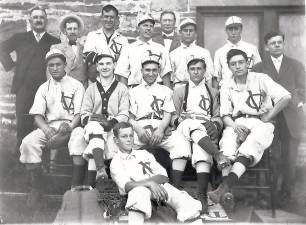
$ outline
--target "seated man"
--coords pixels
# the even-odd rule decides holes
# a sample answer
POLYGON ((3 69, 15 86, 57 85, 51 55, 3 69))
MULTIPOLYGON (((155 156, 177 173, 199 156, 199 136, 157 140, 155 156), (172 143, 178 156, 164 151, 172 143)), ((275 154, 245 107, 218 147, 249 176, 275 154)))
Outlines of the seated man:
POLYGON ((99 74, 95 83, 91 84, 87 89, 84 96, 81 109, 81 122, 84 128, 79 127, 73 130, 68 146, 71 155, 73 159, 73 164, 72 187, 83 184, 85 168, 85 162, 84 157, 88 162, 88 184, 94 187, 97 179, 102 178, 107 178, 104 161, 106 159, 111 159, 116 150, 111 131, 113 127, 117 122, 126 121, 128 120, 129 101, 128 96, 128 90, 125 85, 116 81, 114 74, 115 63, 112 54, 101 54, 99 55, 94 53, 92 57, 93 63, 96 64, 97 70, 99 74))
POLYGON ((81 83, 73 78, 66 75, 65 71, 66 59, 65 55, 59 49, 51 49, 46 55, 47 68, 52 77, 41 85, 36 93, 33 105, 29 113, 34 116, 35 123, 38 128, 30 133, 24 138, 20 147, 21 156, 20 157, 20 161, 24 164, 30 175, 31 192, 28 199, 27 203, 29 207, 33 207, 38 203, 42 195, 41 172, 41 161, 42 151, 46 146, 47 142, 49 141, 59 132, 67 137, 66 143, 67 143, 72 129, 79 125, 80 119, 80 109, 84 93, 84 89, 81 83))
MULTIPOLYGON (((192 164, 195 168, 197 172, 198 190, 198 195, 202 205, 202 213, 207 213, 208 206, 207 201, 207 192, 210 170, 213 162, 212 157, 213 157, 219 162, 230 163, 227 159, 218 149, 217 144, 222 130, 223 124, 220 117, 219 106, 219 96, 217 90, 209 87, 206 82, 205 79, 206 64, 204 58, 191 58, 187 64, 187 68, 189 75, 189 80, 187 84, 182 86, 178 86, 174 91, 173 98, 177 114, 173 118, 174 124, 179 132, 181 132, 192 145, 192 152, 190 148, 190 154, 192 154, 192 164)), ((180 170, 173 170, 172 179, 174 186, 178 187, 186 165, 186 159, 181 159, 182 167, 180 170)))
POLYGON ((260 161, 265 150, 272 144, 274 127, 272 120, 288 103, 291 97, 290 93, 280 85, 276 83, 266 74, 252 72, 248 72, 248 57, 244 51, 236 49, 232 49, 227 54, 227 63, 233 75, 231 79, 222 85, 221 92, 220 113, 226 126, 219 144, 221 152, 235 162, 234 164, 223 169, 222 174, 224 177, 224 182, 214 191, 208 193, 211 200, 215 202, 222 202, 225 208, 232 210, 234 205, 233 196, 230 192, 231 187, 237 184, 238 180, 246 170, 247 167, 254 166, 260 161))
POLYGON ((152 54, 145 52, 142 59, 141 69, 143 80, 141 84, 129 90, 130 100, 130 116, 129 120, 133 127, 137 135, 135 139, 135 148, 138 149, 145 146, 161 147, 170 153, 170 159, 173 159, 172 168, 181 168, 179 159, 186 157, 190 154, 188 149, 189 143, 181 133, 175 131, 171 133, 169 132, 169 125, 171 121, 172 114, 176 111, 172 99, 172 90, 165 86, 157 83, 157 78, 160 72, 160 59, 159 55, 154 53, 152 54))
POLYGON ((191 219, 198 217, 200 215, 201 203, 193 198, 184 191, 180 191, 168 183, 168 179, 166 171, 161 165, 157 163, 153 155, 144 150, 136 150, 133 148, 134 140, 134 132, 131 124, 123 122, 116 124, 113 130, 115 141, 119 148, 118 152, 114 157, 110 166, 111 175, 118 187, 121 195, 128 195, 127 202, 125 208, 129 211, 128 220, 129 224, 144 224, 144 219, 151 218, 152 208, 151 199, 158 203, 163 202, 172 207, 177 213, 177 219, 182 222, 191 219))

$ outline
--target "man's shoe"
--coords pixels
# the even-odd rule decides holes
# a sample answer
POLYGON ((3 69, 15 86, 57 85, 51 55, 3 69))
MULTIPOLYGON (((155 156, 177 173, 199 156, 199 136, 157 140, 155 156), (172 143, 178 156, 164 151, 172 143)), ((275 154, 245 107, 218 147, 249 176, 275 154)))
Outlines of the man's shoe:
POLYGON ((96 180, 97 182, 103 180, 108 179, 108 176, 106 171, 104 167, 97 170, 96 180))
POLYGON ((220 202, 226 212, 232 212, 234 208, 235 205, 234 198, 233 194, 230 192, 228 192, 224 194, 221 197, 221 198, 220 202))
POLYGON ((200 202, 201 202, 202 208, 201 214, 208 214, 208 204, 207 195, 201 194, 200 193, 198 197, 200 202))
POLYGON ((213 191, 211 191, 207 193, 210 199, 215 203, 219 203, 221 199, 222 196, 226 193, 230 191, 230 189, 227 184, 228 183, 225 182, 221 183, 217 189, 213 191))

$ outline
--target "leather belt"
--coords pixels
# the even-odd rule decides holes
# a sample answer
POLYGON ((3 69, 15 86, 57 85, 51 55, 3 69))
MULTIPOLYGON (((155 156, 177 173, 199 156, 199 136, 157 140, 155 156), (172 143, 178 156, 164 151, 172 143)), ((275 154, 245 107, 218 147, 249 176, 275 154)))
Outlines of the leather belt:
POLYGON ((209 119, 205 118, 207 117, 191 114, 186 114, 184 115, 183 113, 182 118, 185 119, 194 119, 198 120, 209 121, 209 119))
POLYGON ((149 114, 145 116, 138 119, 137 120, 137 121, 147 119, 153 119, 162 120, 162 118, 161 118, 154 113, 149 113, 149 114))
POLYGON ((231 118, 234 120, 235 120, 242 117, 245 118, 256 118, 260 119, 260 116, 262 115, 258 115, 246 114, 240 114, 234 117, 231 118))

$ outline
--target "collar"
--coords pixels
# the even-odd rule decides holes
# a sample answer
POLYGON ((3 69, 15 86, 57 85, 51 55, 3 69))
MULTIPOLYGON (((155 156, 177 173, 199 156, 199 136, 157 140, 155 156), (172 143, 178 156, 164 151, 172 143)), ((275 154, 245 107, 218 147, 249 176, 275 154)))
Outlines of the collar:
POLYGON ((192 82, 189 77, 189 86, 190 88, 194 88, 202 86, 205 86, 205 81, 206 83, 205 76, 202 81, 197 85, 193 82, 192 82))
MULTIPOLYGON (((97 77, 96 81, 99 82, 103 87, 101 80, 101 76, 100 75, 98 76, 97 77)), ((114 74, 112 81, 109 85, 110 87, 112 85, 116 78, 115 79, 115 75, 114 74)))
POLYGON ((146 44, 149 45, 151 45, 153 41, 152 42, 152 37, 149 41, 145 42, 139 39, 139 37, 137 37, 135 42, 138 46, 146 44))
MULTIPOLYGON (((103 28, 101 28, 97 30, 96 31, 97 34, 101 34, 105 35, 103 28)), ((116 30, 115 29, 112 35, 112 37, 116 36, 120 36, 121 34, 116 30)))
MULTIPOLYGON (((41 32, 40 35, 40 39, 43 37, 46 32, 44 31, 45 32, 41 32)), ((32 30, 33 33, 36 39, 36 35, 38 34, 36 31, 32 30)))
MULTIPOLYGON (((235 82, 234 77, 233 75, 229 81, 229 85, 230 89, 232 89, 236 91, 239 91, 240 90, 237 85, 236 80, 235 82)), ((248 90, 249 84, 253 81, 251 80, 252 78, 252 73, 250 72, 249 71, 247 77, 246 82, 246 86, 248 90)))
POLYGON ((194 41, 188 46, 182 42, 181 43, 182 48, 184 48, 184 49, 192 47, 196 45, 196 43, 195 45, 196 40, 194 41))
POLYGON ((129 153, 123 152, 120 150, 119 149, 117 153, 119 157, 119 158, 123 160, 127 160, 132 158, 136 158, 135 154, 135 150, 133 148, 132 151, 129 153))
POLYGON ((170 37, 174 36, 174 31, 169 34, 165 34, 167 33, 162 32, 162 35, 164 35, 168 37, 170 37))
POLYGON ((67 72, 62 78, 60 81, 55 81, 57 80, 53 79, 52 75, 50 78, 52 82, 56 85, 61 83, 65 81, 67 78, 67 72))
POLYGON ((241 46, 242 40, 242 39, 235 44, 231 42, 228 40, 227 39, 227 44, 233 48, 233 47, 237 47, 241 46))
POLYGON ((142 77, 142 81, 140 85, 142 85, 144 88, 149 89, 153 88, 153 87, 157 86, 157 78, 156 80, 152 85, 148 85, 144 79, 142 77))
POLYGON ((271 55, 270 55, 273 62, 277 62, 278 63, 282 62, 283 56, 283 54, 281 55, 280 56, 276 58, 271 55))

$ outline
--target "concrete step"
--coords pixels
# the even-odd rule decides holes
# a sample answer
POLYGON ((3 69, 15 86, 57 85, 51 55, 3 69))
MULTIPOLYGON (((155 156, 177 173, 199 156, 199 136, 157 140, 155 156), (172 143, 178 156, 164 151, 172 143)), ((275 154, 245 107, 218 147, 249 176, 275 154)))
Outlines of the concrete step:
POLYGON ((301 216, 296 214, 287 212, 282 210, 276 210, 276 217, 274 218, 272 218, 270 210, 263 210, 257 209, 259 210, 254 210, 254 212, 252 216, 252 222, 256 222, 271 223, 291 224, 289 223, 305 224, 306 222, 306 217, 301 216))

